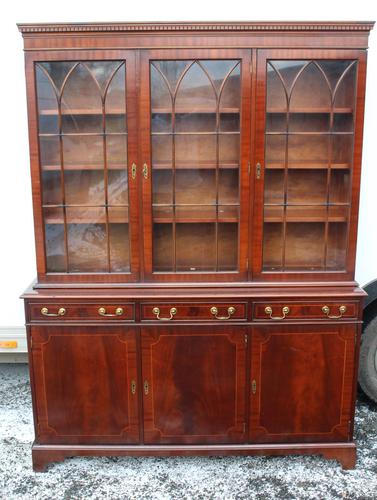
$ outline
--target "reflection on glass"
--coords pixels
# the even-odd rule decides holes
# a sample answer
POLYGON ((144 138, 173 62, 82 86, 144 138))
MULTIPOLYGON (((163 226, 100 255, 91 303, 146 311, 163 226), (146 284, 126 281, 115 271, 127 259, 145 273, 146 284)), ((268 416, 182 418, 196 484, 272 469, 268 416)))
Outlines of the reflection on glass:
POLYGON ((151 66, 151 114, 153 228, 153 271, 158 272, 201 272, 236 271, 238 266, 239 177, 240 151, 240 60, 189 60, 185 61, 152 61, 151 66))
POLYGON ((264 205, 263 269, 281 271, 305 270, 309 271, 332 270, 344 270, 346 262, 345 253, 351 196, 350 185, 353 151, 354 114, 356 89, 356 61, 344 60, 307 60, 303 61, 284 60, 280 61, 268 61, 267 66, 264 205))
POLYGON ((126 73, 125 61, 77 61, 71 62, 55 61, 36 64, 36 76, 39 126, 39 143, 46 240, 47 272, 130 272, 128 209, 126 73))

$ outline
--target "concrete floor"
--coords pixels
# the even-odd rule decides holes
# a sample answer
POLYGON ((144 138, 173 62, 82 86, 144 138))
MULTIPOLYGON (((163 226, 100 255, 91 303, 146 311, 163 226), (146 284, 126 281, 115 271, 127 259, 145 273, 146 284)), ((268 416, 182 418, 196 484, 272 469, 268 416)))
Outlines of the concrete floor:
POLYGON ((27 365, 0 365, 0 500, 25 499, 65 499, 69 500, 116 499, 259 499, 377 499, 377 405, 371 403, 361 395, 358 402, 356 421, 356 438, 358 446, 358 459, 356 471, 343 471, 337 462, 324 460, 318 457, 288 457, 282 458, 260 457, 190 458, 75 458, 49 467, 45 474, 36 474, 32 471, 30 449, 33 437, 31 401, 27 365))

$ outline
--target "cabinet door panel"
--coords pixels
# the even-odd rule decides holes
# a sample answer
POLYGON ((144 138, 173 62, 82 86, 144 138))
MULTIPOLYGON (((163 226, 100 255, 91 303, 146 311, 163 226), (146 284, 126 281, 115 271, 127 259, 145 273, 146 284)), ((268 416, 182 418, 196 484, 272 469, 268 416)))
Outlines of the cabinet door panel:
POLYGON ((263 50, 258 52, 258 89, 256 117, 256 158, 262 169, 256 183, 254 227, 255 241, 264 243, 253 249, 253 272, 267 280, 283 279, 282 273, 289 273, 290 278, 302 279, 302 272, 321 280, 326 272, 331 272, 334 279, 345 279, 347 272, 351 278, 354 262, 356 215, 355 195, 358 191, 360 177, 362 112, 358 103, 363 99, 365 79, 365 51, 339 51, 293 50, 263 50))
POLYGON ((144 206, 145 269, 149 277, 167 280, 188 280, 193 273, 201 280, 208 278, 234 280, 245 276, 247 251, 247 165, 250 149, 250 51, 234 50, 194 50, 190 51, 162 50, 143 53, 142 64, 142 130, 150 139, 143 141, 143 162, 147 169, 143 182, 144 206))
POLYGON ((270 326, 254 328, 252 336, 251 375, 252 381, 250 439, 254 442, 344 441, 348 439, 354 376, 354 365, 356 326, 334 326, 328 325, 320 328, 311 326, 270 326))
POLYGON ((99 444, 134 443, 139 442, 136 352, 135 330, 125 327, 44 327, 31 327, 33 371, 35 382, 38 425, 38 443, 95 443, 99 444))
POLYGON ((77 280, 102 281, 106 272, 110 281, 134 281, 138 275, 137 188, 133 165, 136 161, 137 154, 136 143, 135 54, 127 51, 101 52, 93 60, 93 53, 83 52, 79 54, 74 53, 72 59, 68 55, 57 55, 48 61, 33 61, 33 71, 35 78, 35 96, 38 125, 36 140, 38 147, 39 165, 33 165, 33 176, 41 176, 41 199, 37 201, 44 242, 43 249, 38 246, 38 252, 42 253, 43 267, 38 269, 42 279, 51 280, 50 273, 60 273, 54 276, 55 281, 73 281, 77 280))
POLYGON ((144 395, 144 438, 146 443, 235 443, 245 441, 245 426, 246 330, 241 328, 169 327, 149 327, 142 330, 142 352, 144 395))

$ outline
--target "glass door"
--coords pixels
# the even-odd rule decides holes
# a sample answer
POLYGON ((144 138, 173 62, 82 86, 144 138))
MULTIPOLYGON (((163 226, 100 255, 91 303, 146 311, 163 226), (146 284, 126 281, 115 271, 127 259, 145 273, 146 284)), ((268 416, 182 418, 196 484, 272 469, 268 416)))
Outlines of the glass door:
POLYGON ((242 232, 247 230, 244 221, 247 215, 247 202, 241 193, 241 186, 245 181, 242 176, 247 165, 248 144, 247 133, 248 125, 243 113, 251 112, 243 107, 249 104, 242 99, 248 85, 250 57, 239 51, 228 51, 223 58, 221 52, 201 51, 175 53, 167 51, 161 51, 155 54, 151 53, 143 60, 144 81, 150 82, 150 87, 144 91, 148 101, 148 110, 140 114, 146 117, 144 131, 149 137, 143 155, 145 163, 143 167, 147 225, 144 234, 150 241, 145 262, 146 271, 150 275, 163 273, 188 279, 194 274, 218 276, 225 273, 235 277, 245 272, 246 253, 240 247, 242 232))
POLYGON ((126 281, 126 276, 136 272, 135 267, 131 268, 132 252, 130 222, 131 183, 128 146, 129 123, 127 98, 128 60, 121 58, 115 60, 82 60, 35 62, 35 70, 38 113, 38 131, 42 193, 42 205, 44 225, 46 273, 70 274, 121 274, 126 281))
POLYGON ((293 273, 309 272, 313 273, 338 272, 345 273, 347 269, 347 254, 349 250, 351 225, 352 179, 360 167, 355 156, 356 106, 358 59, 353 53, 342 59, 342 54, 332 53, 329 57, 289 58, 264 53, 258 62, 265 72, 265 108, 258 124, 264 128, 259 132, 260 154, 263 147, 264 162, 260 161, 264 182, 258 183, 256 188, 263 191, 258 212, 263 221, 263 232, 261 250, 262 273, 286 272, 293 273))

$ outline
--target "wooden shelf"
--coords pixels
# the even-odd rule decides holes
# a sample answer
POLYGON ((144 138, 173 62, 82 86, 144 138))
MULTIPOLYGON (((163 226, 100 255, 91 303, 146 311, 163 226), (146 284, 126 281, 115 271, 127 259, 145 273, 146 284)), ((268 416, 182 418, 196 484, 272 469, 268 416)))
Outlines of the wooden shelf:
MULTIPOLYGON (((174 114, 216 114, 216 109, 212 108, 195 109, 187 107, 189 108, 181 108, 175 109, 174 114)), ((151 114, 172 114, 172 109, 163 107, 164 108, 157 108, 151 109, 151 114)), ((240 114, 240 108, 221 108, 219 111, 220 114, 240 114)))
MULTIPOLYGON (((288 162, 288 169, 328 169, 328 163, 318 161, 304 160, 299 161, 292 161, 288 162)), ((266 170, 280 169, 284 169, 285 167, 284 162, 270 162, 266 164, 266 170)), ((337 169, 341 170, 350 168, 350 163, 331 163, 331 169, 337 169)))
MULTIPOLYGON (((73 211, 73 209, 68 207, 71 213, 67 217, 67 224, 106 224, 106 218, 104 209, 100 209, 102 213, 98 213, 92 216, 82 214, 82 208, 77 211, 81 213, 75 214, 73 211)), ((58 213, 45 214, 45 224, 63 224, 64 220, 63 215, 61 209, 58 213)), ((116 214, 112 211, 109 218, 109 224, 125 224, 129 223, 129 219, 127 215, 123 213, 116 214)))
MULTIPOLYGON (((69 109, 65 109, 61 111, 61 115, 65 116, 82 115, 101 115, 103 114, 102 110, 96 109, 79 108, 69 109)), ((106 110, 105 108, 105 115, 126 115, 126 111, 123 109, 114 109, 106 110)), ((58 110, 54 109, 48 109, 44 110, 39 110, 39 115, 44 116, 51 116, 58 115, 58 110)))
MULTIPOLYGON (((332 205, 328 207, 323 205, 313 206, 296 206, 298 207, 292 206, 287 206, 286 218, 285 220, 290 223, 298 223, 333 222, 339 222, 344 223, 348 221, 348 213, 349 207, 346 205, 332 205)), ((265 206, 264 222, 269 223, 281 223, 284 221, 283 212, 283 207, 278 205, 273 206, 265 206)))
MULTIPOLYGON (((64 164, 64 172, 69 171, 81 171, 100 170, 104 170, 103 164, 89 164, 77 165, 79 164, 68 165, 64 164)), ((61 169, 60 165, 42 165, 41 167, 42 171, 60 171, 61 169)), ((108 165, 107 170, 127 170, 127 165, 123 164, 111 164, 113 165, 108 165)))
POLYGON ((210 217, 206 218, 202 217, 203 218, 195 217, 184 217, 180 216, 173 219, 173 217, 153 217, 153 223, 174 223, 172 222, 180 223, 211 223, 215 224, 216 222, 223 223, 238 223, 240 218, 234 217, 219 217, 216 221, 216 218, 210 217))
MULTIPOLYGON (((298 108, 289 109, 289 114, 305 114, 303 113, 312 114, 330 114, 332 110, 328 107, 318 107, 314 108, 306 107, 298 108)), ((338 113, 339 114, 348 114, 353 113, 353 108, 349 107, 344 107, 338 108, 333 109, 334 114, 338 113)), ((276 107, 276 108, 272 107, 267 109, 266 112, 272 114, 286 114, 287 110, 283 108, 276 107)))
MULTIPOLYGON (((192 170, 201 169, 216 169, 216 163, 212 162, 203 162, 205 161, 198 162, 189 161, 185 162, 180 162, 175 164, 175 170, 185 170, 194 169, 192 170)), ((164 169, 173 170, 172 162, 156 162, 151 165, 154 170, 166 170, 164 169)), ((239 169, 240 167, 238 163, 226 162, 222 162, 224 163, 219 164, 219 169, 239 169)))

